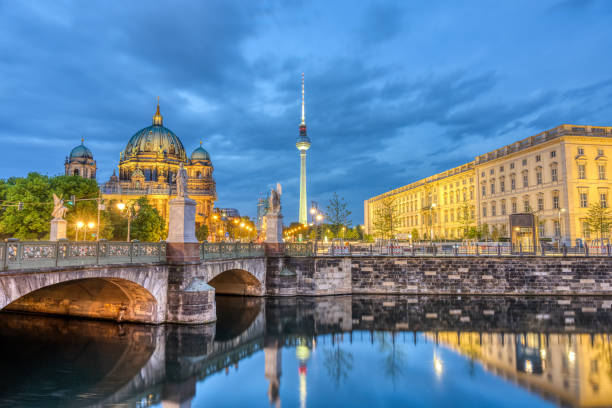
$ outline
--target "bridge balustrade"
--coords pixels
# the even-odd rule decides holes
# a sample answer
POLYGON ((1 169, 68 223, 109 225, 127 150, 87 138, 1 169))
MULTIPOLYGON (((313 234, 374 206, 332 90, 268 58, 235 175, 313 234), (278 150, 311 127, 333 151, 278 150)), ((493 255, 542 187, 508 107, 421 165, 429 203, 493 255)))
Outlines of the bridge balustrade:
POLYGON ((91 241, 87 242, 59 241, 55 242, 35 241, 15 241, 7 240, 0 248, 0 258, 3 270, 32 269, 49 267, 112 264, 161 262, 166 260, 166 242, 151 243, 129 242, 91 241))
POLYGON ((200 259, 205 260, 236 259, 234 258, 250 258, 265 257, 265 252, 263 244, 247 243, 202 243, 200 246, 200 259))

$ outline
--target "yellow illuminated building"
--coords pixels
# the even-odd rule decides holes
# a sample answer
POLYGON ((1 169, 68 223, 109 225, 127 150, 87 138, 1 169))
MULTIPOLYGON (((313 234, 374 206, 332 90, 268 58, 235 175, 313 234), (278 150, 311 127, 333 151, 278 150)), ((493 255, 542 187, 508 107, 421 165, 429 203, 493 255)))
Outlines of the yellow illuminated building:
MULTIPOLYGON (((416 228, 421 238, 430 236, 432 230, 434 238, 450 239, 462 237, 461 228, 471 222, 472 226, 487 224, 491 233, 495 229, 501 237, 509 237, 508 214, 533 212, 537 220, 538 236, 575 245, 577 238, 587 242, 593 238, 587 229, 586 220, 589 205, 600 202, 604 207, 609 207, 610 189, 608 158, 612 156, 612 127, 578 126, 565 124, 479 156, 472 162, 366 200, 364 204, 364 225, 367 233, 374 233, 374 221, 377 207, 381 206, 384 200, 391 200, 395 209, 396 227, 397 234, 407 234, 416 228), (470 221, 457 222, 457 213, 459 209, 469 210, 473 216, 470 221)), ((459 212, 460 220, 464 220, 463 211, 459 212)))
POLYGON ((442 346, 453 350, 480 364, 487 370, 535 392, 559 405, 578 407, 612 407, 612 347, 607 334, 544 334, 532 333, 518 334, 439 332, 428 333, 427 337, 438 342, 442 346))

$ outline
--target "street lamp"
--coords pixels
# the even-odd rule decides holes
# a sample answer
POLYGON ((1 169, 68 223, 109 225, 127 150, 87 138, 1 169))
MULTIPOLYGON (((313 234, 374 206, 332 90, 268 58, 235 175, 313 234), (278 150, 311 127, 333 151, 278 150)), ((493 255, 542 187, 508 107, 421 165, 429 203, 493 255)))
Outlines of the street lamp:
POLYGON ((79 242, 78 241, 78 235, 79 231, 84 225, 85 224, 81 221, 78 221, 76 224, 76 226, 75 241, 79 242))
POLYGON ((128 221, 127 232, 127 242, 130 242, 131 224, 131 220, 136 214, 140 208, 138 203, 132 203, 127 205, 122 202, 117 203, 117 208, 122 211, 126 210, 125 215, 128 221))
POLYGON ((558 211, 558 217, 559 235, 559 242, 560 244, 562 240, 562 236, 561 218, 561 213, 565 212, 567 210, 563 208, 559 208, 558 211))
POLYGON ((84 240, 87 241, 87 229, 89 228, 90 230, 94 228, 95 227, 95 223, 90 221, 85 225, 84 234, 84 240))

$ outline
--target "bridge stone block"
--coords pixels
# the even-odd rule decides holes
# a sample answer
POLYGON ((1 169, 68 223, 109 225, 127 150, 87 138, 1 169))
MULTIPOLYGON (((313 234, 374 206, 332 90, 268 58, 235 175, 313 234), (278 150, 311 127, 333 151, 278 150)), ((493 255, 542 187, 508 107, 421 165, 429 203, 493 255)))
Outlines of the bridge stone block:
POLYGON ((215 291, 198 272, 198 265, 183 264, 185 265, 173 265, 169 266, 168 280, 168 288, 166 321, 170 323, 195 324, 210 323, 216 321, 215 291))

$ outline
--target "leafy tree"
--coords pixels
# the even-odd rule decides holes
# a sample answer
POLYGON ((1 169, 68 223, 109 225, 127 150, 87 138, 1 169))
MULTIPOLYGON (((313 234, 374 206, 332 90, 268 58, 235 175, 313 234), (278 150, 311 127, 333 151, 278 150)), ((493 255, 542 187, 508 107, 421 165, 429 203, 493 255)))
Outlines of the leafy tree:
POLYGON ((612 225, 612 217, 609 212, 609 209, 601 206, 601 203, 595 203, 590 206, 587 216, 586 222, 590 231, 596 233, 600 241, 605 237, 609 236, 612 225))
POLYGON ((411 232, 412 237, 412 241, 415 242, 415 241, 419 241, 419 231, 415 228, 413 228, 411 232))
POLYGON ((338 197, 337 193, 335 191, 332 198, 329 201, 327 208, 326 217, 332 233, 334 237, 338 237, 342 227, 349 227, 351 224, 350 218, 351 212, 347 208, 347 204, 343 198, 338 197))
POLYGON ((386 239, 392 239, 395 235, 397 220, 395 201, 393 197, 382 198, 375 208, 373 216, 373 228, 376 236, 386 239))
POLYGON ((500 232, 498 227, 497 226, 493 226, 491 233, 491 239, 496 242, 499 241, 500 236, 500 232))
POLYGON ((204 222, 196 227, 196 238, 201 242, 206 241, 209 233, 209 228, 204 222))
POLYGON ((50 227, 51 213, 53 208, 51 187, 49 177, 36 173, 29 173, 27 177, 9 179, 3 187, 5 200, 12 203, 23 202, 23 209, 19 210, 17 206, 5 207, 0 224, 0 232, 3 236, 14 237, 23 240, 36 240, 48 237, 50 227))
POLYGON ((139 209, 135 218, 131 223, 131 238, 134 239, 145 242, 155 242, 167 239, 167 228, 166 221, 148 201, 146 197, 140 197, 137 201, 139 209))
POLYGON ((360 228, 357 227, 353 228, 347 228, 344 234, 344 238, 347 240, 359 240, 361 239, 360 228))

